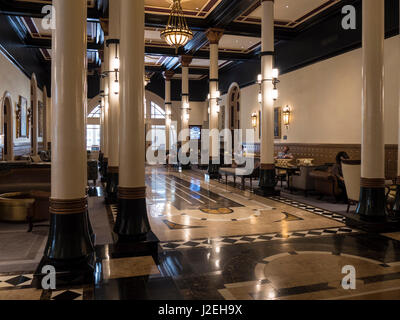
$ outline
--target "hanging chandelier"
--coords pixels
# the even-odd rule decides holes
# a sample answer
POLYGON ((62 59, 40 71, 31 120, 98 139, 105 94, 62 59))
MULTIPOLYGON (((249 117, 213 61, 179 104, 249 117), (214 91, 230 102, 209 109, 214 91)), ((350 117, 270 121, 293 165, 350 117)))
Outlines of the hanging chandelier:
POLYGON ((171 13, 169 17, 168 23, 165 29, 161 33, 161 37, 164 38, 167 43, 171 46, 175 47, 177 52, 179 47, 185 46, 193 37, 193 32, 189 28, 187 24, 186 19, 184 16, 180 0, 173 0, 173 5, 171 13))

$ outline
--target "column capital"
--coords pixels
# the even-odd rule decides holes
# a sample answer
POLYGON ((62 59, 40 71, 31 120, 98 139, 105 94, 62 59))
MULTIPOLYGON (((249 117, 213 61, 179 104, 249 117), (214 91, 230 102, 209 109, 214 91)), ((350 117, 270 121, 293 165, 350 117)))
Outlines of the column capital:
POLYGON ((180 56, 179 60, 183 68, 184 67, 189 67, 193 59, 193 56, 185 55, 181 55, 183 56, 180 56))
POLYGON ((211 28, 206 31, 207 40, 208 39, 211 45, 212 44, 218 44, 222 36, 223 36, 224 30, 219 28, 211 28))
POLYGON ((171 70, 167 70, 163 72, 163 76, 166 81, 171 81, 171 80, 175 73, 173 73, 175 72, 171 70))

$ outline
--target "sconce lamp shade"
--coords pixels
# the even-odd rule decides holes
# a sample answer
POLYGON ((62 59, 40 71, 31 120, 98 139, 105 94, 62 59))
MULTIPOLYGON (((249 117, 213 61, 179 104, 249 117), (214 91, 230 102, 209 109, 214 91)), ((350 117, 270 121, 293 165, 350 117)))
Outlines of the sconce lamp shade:
POLYGON ((286 106, 283 110, 283 121, 284 125, 288 128, 290 126, 291 116, 291 108, 288 106, 286 106))
POLYGON ((257 127, 258 122, 258 118, 257 113, 253 113, 251 117, 252 125, 252 126, 255 130, 257 127))

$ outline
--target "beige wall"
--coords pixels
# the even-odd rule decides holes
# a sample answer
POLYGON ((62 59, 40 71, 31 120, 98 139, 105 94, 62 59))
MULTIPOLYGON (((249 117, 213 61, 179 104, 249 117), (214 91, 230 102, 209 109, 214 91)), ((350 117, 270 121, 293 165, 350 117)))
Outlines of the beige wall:
MULTIPOLYGON (((30 139, 17 139, 16 136, 16 113, 15 115, 16 106, 19 101, 19 96, 22 96, 27 99, 28 105, 30 107, 31 93, 31 80, 23 73, 6 57, 0 52, 0 93, 1 105, 3 108, 3 97, 6 92, 9 92, 12 98, 13 127, 14 131, 13 138, 14 136, 14 143, 16 146, 25 144, 30 143, 30 139)), ((38 101, 43 101, 43 95, 42 91, 38 87, 37 95, 38 101)), ((3 110, 1 110, 0 115, 0 123, 3 124, 3 110)))
MULTIPOLYGON (((204 121, 207 121, 207 102, 190 102, 190 109, 191 107, 189 125, 204 125, 204 121)), ((159 125, 164 125, 166 121, 162 120, 154 120, 150 119, 150 105, 151 101, 152 101, 159 105, 163 110, 165 105, 164 99, 157 95, 149 91, 146 91, 146 110, 147 116, 146 123, 150 124, 159 125)), ((172 101, 172 121, 178 121, 178 128, 180 128, 181 118, 181 101, 172 101)))
MULTIPOLYGON (((362 63, 361 48, 330 59, 312 65, 281 76, 279 87, 280 96, 275 106, 290 106, 293 112, 289 131, 282 127, 282 135, 287 136, 288 140, 280 140, 276 142, 301 143, 340 143, 357 144, 361 143, 361 112, 362 72, 361 67, 362 63)), ((400 69, 399 48, 399 36, 385 40, 385 143, 390 144, 397 144, 399 93, 399 73, 400 69)), ((243 128, 251 128, 251 113, 259 111, 258 97, 258 84, 241 89, 241 122, 243 128)), ((226 105, 226 96, 223 96, 223 105, 226 105)))

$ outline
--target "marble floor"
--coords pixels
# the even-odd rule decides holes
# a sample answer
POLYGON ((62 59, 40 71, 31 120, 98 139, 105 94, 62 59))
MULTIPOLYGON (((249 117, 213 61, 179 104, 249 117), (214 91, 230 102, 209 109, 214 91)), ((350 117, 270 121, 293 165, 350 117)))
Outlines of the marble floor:
MULTIPOLYGON (((382 234, 369 234, 346 227, 344 218, 341 214, 285 197, 264 198, 209 179, 195 171, 178 172, 160 167, 147 167, 146 172, 148 214, 153 231, 160 240, 159 253, 153 256, 137 257, 122 254, 113 242, 113 235, 103 236, 96 248, 97 263, 94 283, 83 287, 66 287, 51 291, 35 290, 32 286, 33 271, 0 273, 0 300, 143 300, 309 300, 400 299, 400 233, 382 234), (345 290, 341 282, 347 274, 343 272, 343 268, 354 267, 355 289, 345 290)), ((93 205, 93 209, 110 224, 108 230, 112 230, 116 212, 116 206, 93 205)))

